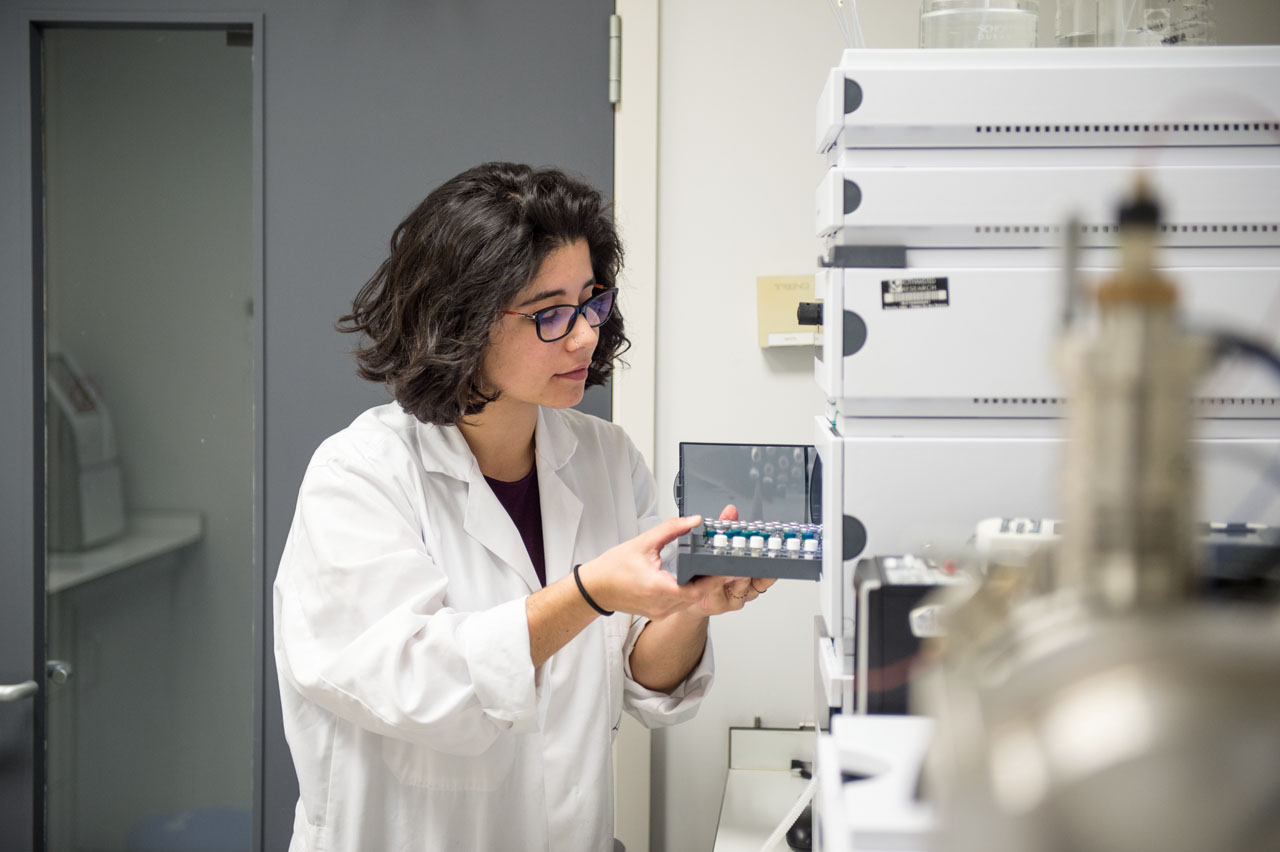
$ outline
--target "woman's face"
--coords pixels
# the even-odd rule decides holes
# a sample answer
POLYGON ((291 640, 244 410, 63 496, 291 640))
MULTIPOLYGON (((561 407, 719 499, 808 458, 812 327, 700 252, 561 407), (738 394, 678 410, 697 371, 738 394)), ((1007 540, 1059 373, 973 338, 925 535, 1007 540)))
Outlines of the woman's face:
MULTIPOLYGON (((575 317, 574 324, 566 337, 547 343, 538 337, 535 321, 522 316, 502 314, 496 323, 484 361, 484 376, 489 387, 500 391, 499 406, 518 404, 565 408, 576 405, 583 397, 588 370, 598 339, 598 332, 581 316, 575 317)), ((595 283, 588 245, 583 238, 550 252, 531 282, 522 290, 508 309, 529 315, 552 305, 581 304, 591 297, 595 283)))

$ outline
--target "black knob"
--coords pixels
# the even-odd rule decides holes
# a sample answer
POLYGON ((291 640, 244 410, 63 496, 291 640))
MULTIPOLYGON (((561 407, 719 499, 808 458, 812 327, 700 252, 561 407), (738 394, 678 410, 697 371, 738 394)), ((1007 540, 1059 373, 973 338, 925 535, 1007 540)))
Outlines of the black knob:
POLYGON ((797 322, 801 325, 822 325, 822 302, 799 302, 797 309, 797 322))

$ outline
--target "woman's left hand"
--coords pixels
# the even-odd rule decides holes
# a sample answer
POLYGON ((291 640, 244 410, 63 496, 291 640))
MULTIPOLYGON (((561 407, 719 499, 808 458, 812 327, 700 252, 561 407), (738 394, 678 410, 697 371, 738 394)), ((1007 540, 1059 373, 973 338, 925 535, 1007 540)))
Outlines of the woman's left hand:
MULTIPOLYGON (((760 578, 717 576, 708 576, 692 581, 692 585, 700 589, 703 593, 698 602, 689 607, 689 612, 704 616, 709 616, 742 609, 746 604, 756 599, 765 592, 776 582, 776 578, 760 578)), ((730 504, 720 513, 719 520, 738 520, 738 512, 735 505, 730 504)))

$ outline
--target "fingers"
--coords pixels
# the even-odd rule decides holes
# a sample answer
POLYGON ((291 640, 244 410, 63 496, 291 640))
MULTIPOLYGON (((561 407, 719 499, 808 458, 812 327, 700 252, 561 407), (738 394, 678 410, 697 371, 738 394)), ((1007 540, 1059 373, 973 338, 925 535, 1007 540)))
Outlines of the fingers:
POLYGON ((728 610, 733 611, 741 610, 754 597, 747 585, 741 585, 735 583, 724 586, 724 590, 726 597, 726 606, 728 610))
POLYGON ((776 580, 757 578, 722 576, 704 576, 686 584, 685 589, 695 592, 696 596, 694 604, 703 614, 714 615, 743 609, 745 605, 757 599, 776 580))
POLYGON ((725 585, 726 593, 731 599, 740 600, 745 600, 751 592, 751 578, 742 577, 744 578, 731 578, 725 585))
POLYGON ((702 516, 695 515, 687 517, 674 517, 666 519, 651 529, 637 536, 635 540, 655 550, 660 550, 668 543, 687 533, 702 522, 702 516))
POLYGON ((696 605, 703 614, 710 615, 725 611, 728 599, 724 592, 724 577, 712 576, 703 576, 692 581, 682 587, 691 594, 691 604, 696 605))
POLYGON ((720 514, 719 520, 727 520, 731 521, 739 519, 739 514, 735 504, 727 504, 720 514))
POLYGON ((739 610, 765 593, 777 580, 772 578, 733 577, 724 576, 711 578, 702 578, 706 580, 715 580, 719 582, 718 594, 714 596, 720 605, 711 613, 739 610))

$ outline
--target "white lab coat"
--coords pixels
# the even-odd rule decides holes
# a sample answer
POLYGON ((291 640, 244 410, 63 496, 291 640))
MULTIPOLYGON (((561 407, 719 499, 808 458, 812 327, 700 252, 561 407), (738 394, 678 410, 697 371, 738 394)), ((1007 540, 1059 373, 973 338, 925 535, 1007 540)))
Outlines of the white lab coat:
MULTIPOLYGON (((524 598, 540 587, 517 529, 487 484, 458 429, 423 424, 392 404, 370 409, 319 447, 306 472, 274 588, 275 644, 285 727, 301 788, 290 849, 335 852, 607 850, 613 841, 611 744, 624 707, 649 727, 690 718, 713 678, 710 645, 696 670, 670 695, 647 690, 632 679, 627 659, 646 620, 622 614, 596 620, 535 672, 531 662, 524 598)), ((548 583, 657 522, 655 480, 621 428, 575 411, 540 409, 535 439, 548 583)))

